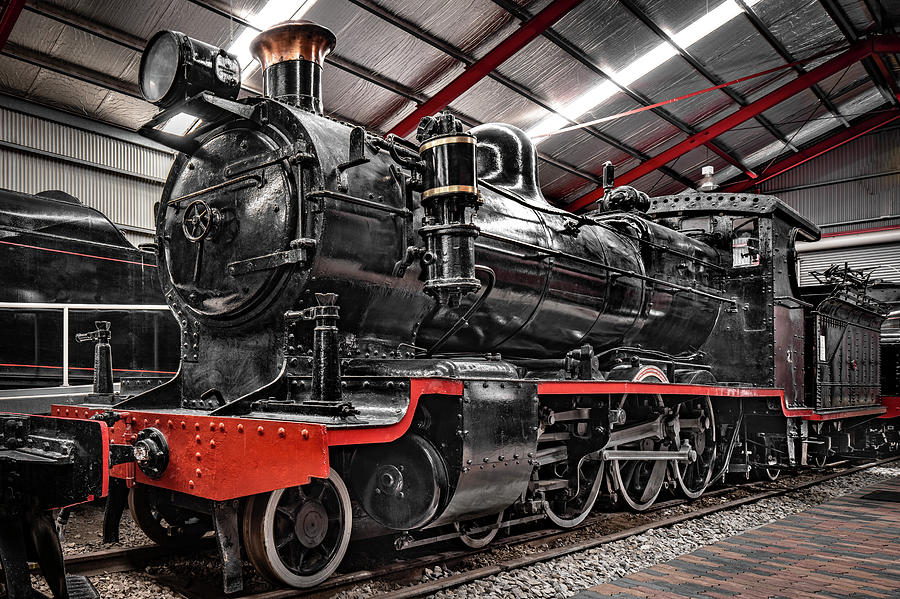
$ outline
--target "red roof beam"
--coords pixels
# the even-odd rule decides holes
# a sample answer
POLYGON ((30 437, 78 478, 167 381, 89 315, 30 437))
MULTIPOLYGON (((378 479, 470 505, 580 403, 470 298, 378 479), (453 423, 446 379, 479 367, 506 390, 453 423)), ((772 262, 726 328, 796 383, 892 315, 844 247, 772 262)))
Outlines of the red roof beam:
MULTIPOLYGON (((770 93, 740 109, 709 127, 689 137, 671 148, 644 162, 637 167, 616 177, 616 182, 623 185, 632 182, 649 173, 669 163, 695 148, 700 146, 808 88, 826 78, 875 53, 900 51, 900 36, 892 35, 855 42, 844 52, 770 93)), ((586 207, 603 196, 603 189, 599 188, 579 198, 567 206, 567 210, 574 211, 586 207)))
POLYGON ((803 164, 875 130, 900 119, 900 110, 891 110, 860 122, 829 137, 771 166, 762 177, 756 180, 743 180, 723 187, 720 192, 727 193, 737 193, 747 190, 803 164))
POLYGON ((391 129, 390 133, 404 137, 414 131, 422 117, 433 115, 443 109, 521 49, 545 31, 584 0, 554 0, 549 6, 524 23, 514 33, 488 52, 485 56, 473 63, 460 75, 391 129))
POLYGON ((741 171, 750 178, 755 179, 758 175, 753 170, 748 168, 739 160, 734 157, 714 143, 709 142, 704 145, 724 160, 741 171))
POLYGON ((900 100, 900 89, 893 75, 885 63, 883 59, 879 54, 874 54, 873 58, 875 65, 882 74, 888 85, 891 91, 898 100, 900 100))
POLYGON ((25 0, 8 0, 4 2, 0 1, 0 50, 2 50, 14 27, 25 4, 25 0))

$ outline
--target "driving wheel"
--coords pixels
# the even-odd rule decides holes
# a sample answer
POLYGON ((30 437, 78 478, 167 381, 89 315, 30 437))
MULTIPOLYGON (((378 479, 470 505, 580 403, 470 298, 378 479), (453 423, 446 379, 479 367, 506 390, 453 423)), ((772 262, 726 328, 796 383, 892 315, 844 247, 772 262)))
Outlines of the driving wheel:
POLYGON ((679 490, 687 499, 695 499, 701 496, 706 489, 712 476, 716 455, 715 422, 711 399, 708 395, 687 401, 679 405, 680 438, 682 443, 686 441, 696 453, 696 460, 688 462, 673 461, 673 469, 679 490))
POLYGON ((557 526, 561 528, 571 528, 579 525, 587 518, 594 506, 599 496, 605 471, 605 462, 598 459, 589 459, 587 455, 579 464, 575 488, 564 489, 557 492, 560 496, 556 498, 551 497, 543 502, 543 508, 549 519, 557 526))
POLYGON ((461 533, 459 539, 465 546, 474 549, 479 549, 489 544, 496 536, 500 529, 503 514, 502 512, 495 516, 489 516, 465 522, 457 522, 453 524, 457 532, 461 533))
POLYGON ((248 557, 261 574, 274 583, 297 588, 307 588, 320 584, 336 570, 347 551, 352 527, 351 500, 345 484, 333 469, 327 479, 313 479, 308 484, 256 495, 247 500, 243 522, 243 538, 248 557))

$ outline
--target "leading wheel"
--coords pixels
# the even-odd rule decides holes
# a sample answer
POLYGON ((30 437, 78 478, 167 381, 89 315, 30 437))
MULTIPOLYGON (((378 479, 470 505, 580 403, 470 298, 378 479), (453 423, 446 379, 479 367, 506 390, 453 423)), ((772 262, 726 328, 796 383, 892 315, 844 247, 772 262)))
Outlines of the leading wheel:
POLYGON ((129 493, 128 502, 132 518, 145 535, 158 545, 165 546, 181 546, 198 542, 205 534, 214 529, 211 520, 208 516, 188 511, 160 500, 155 488, 145 485, 136 485, 129 493))
POLYGON ((454 526, 457 532, 461 533, 459 539, 465 546, 474 549, 479 549, 489 544, 496 536, 500 529, 503 514, 502 512, 495 516, 490 516, 466 522, 455 522, 454 526))
POLYGON ((559 492, 567 494, 556 499, 551 498, 544 501, 543 508, 549 519, 557 526, 563 528, 572 528, 582 523, 590 513, 596 503, 601 488, 605 470, 605 463, 598 459, 591 460, 584 458, 579 465, 577 476, 577 484, 575 489, 565 489, 559 492))
POLYGON ((338 474, 332 469, 328 479, 313 479, 308 484, 256 495, 248 499, 243 520, 243 537, 248 557, 260 573, 274 583, 299 588, 313 587, 327 579, 336 569, 344 557, 349 543, 352 525, 351 502, 346 486, 338 474))
POLYGON ((759 477, 763 480, 765 480, 773 482, 777 480, 781 474, 781 470, 778 468, 758 467, 758 471, 759 477))
POLYGON ((680 440, 683 444, 686 440, 696 453, 696 460, 689 462, 674 461, 673 468, 679 491, 688 499, 695 499, 701 496, 706 489, 712 476, 716 455, 715 422, 711 399, 708 395, 690 400, 679 405, 680 440))

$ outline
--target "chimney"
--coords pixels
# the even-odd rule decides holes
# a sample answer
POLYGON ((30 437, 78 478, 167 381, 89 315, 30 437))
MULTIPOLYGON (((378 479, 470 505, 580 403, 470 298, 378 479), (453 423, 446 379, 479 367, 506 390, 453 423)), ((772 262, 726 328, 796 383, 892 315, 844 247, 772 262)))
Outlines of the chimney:
POLYGON ((264 95, 321 115, 323 111, 322 98, 322 74, 324 58, 334 49, 336 37, 328 28, 309 21, 285 21, 262 32, 251 41, 250 52, 263 68, 264 95))

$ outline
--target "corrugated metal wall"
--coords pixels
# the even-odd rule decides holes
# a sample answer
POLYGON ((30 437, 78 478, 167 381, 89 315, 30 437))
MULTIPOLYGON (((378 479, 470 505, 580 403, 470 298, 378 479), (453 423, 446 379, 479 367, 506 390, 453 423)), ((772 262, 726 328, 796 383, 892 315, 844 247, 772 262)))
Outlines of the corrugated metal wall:
MULTIPOLYGON (((861 137, 767 182, 763 192, 775 194, 817 224, 873 219, 900 214, 900 126, 861 137), (837 182, 865 176, 861 179, 837 182)), ((825 228, 826 232, 854 230, 900 223, 900 218, 878 220, 846 226, 825 228)))
POLYGON ((78 198, 85 204, 100 210, 122 228, 129 240, 136 244, 151 241, 153 228, 152 205, 159 199, 166 176, 173 159, 172 153, 102 133, 49 120, 0 106, 0 185, 13 190, 32 194, 51 189, 61 190, 78 198))
POLYGON ((900 244, 883 244, 879 245, 871 245, 855 248, 846 248, 826 250, 801 254, 799 260, 800 282, 801 286, 814 285, 818 282, 810 273, 814 271, 822 272, 834 264, 847 264, 850 268, 868 270, 874 268, 872 279, 880 279, 886 283, 900 284, 900 244))
MULTIPOLYGON (((764 185, 764 191, 777 196, 819 225, 850 221, 863 221, 844 225, 823 228, 823 234, 895 226, 900 226, 900 212, 900 128, 894 127, 866 135, 771 180, 764 185)), ((810 275, 811 271, 823 271, 833 264, 847 263, 852 269, 874 269, 873 278, 900 284, 900 244, 880 244, 803 253, 799 259, 801 285, 815 284, 816 280, 810 275)))

